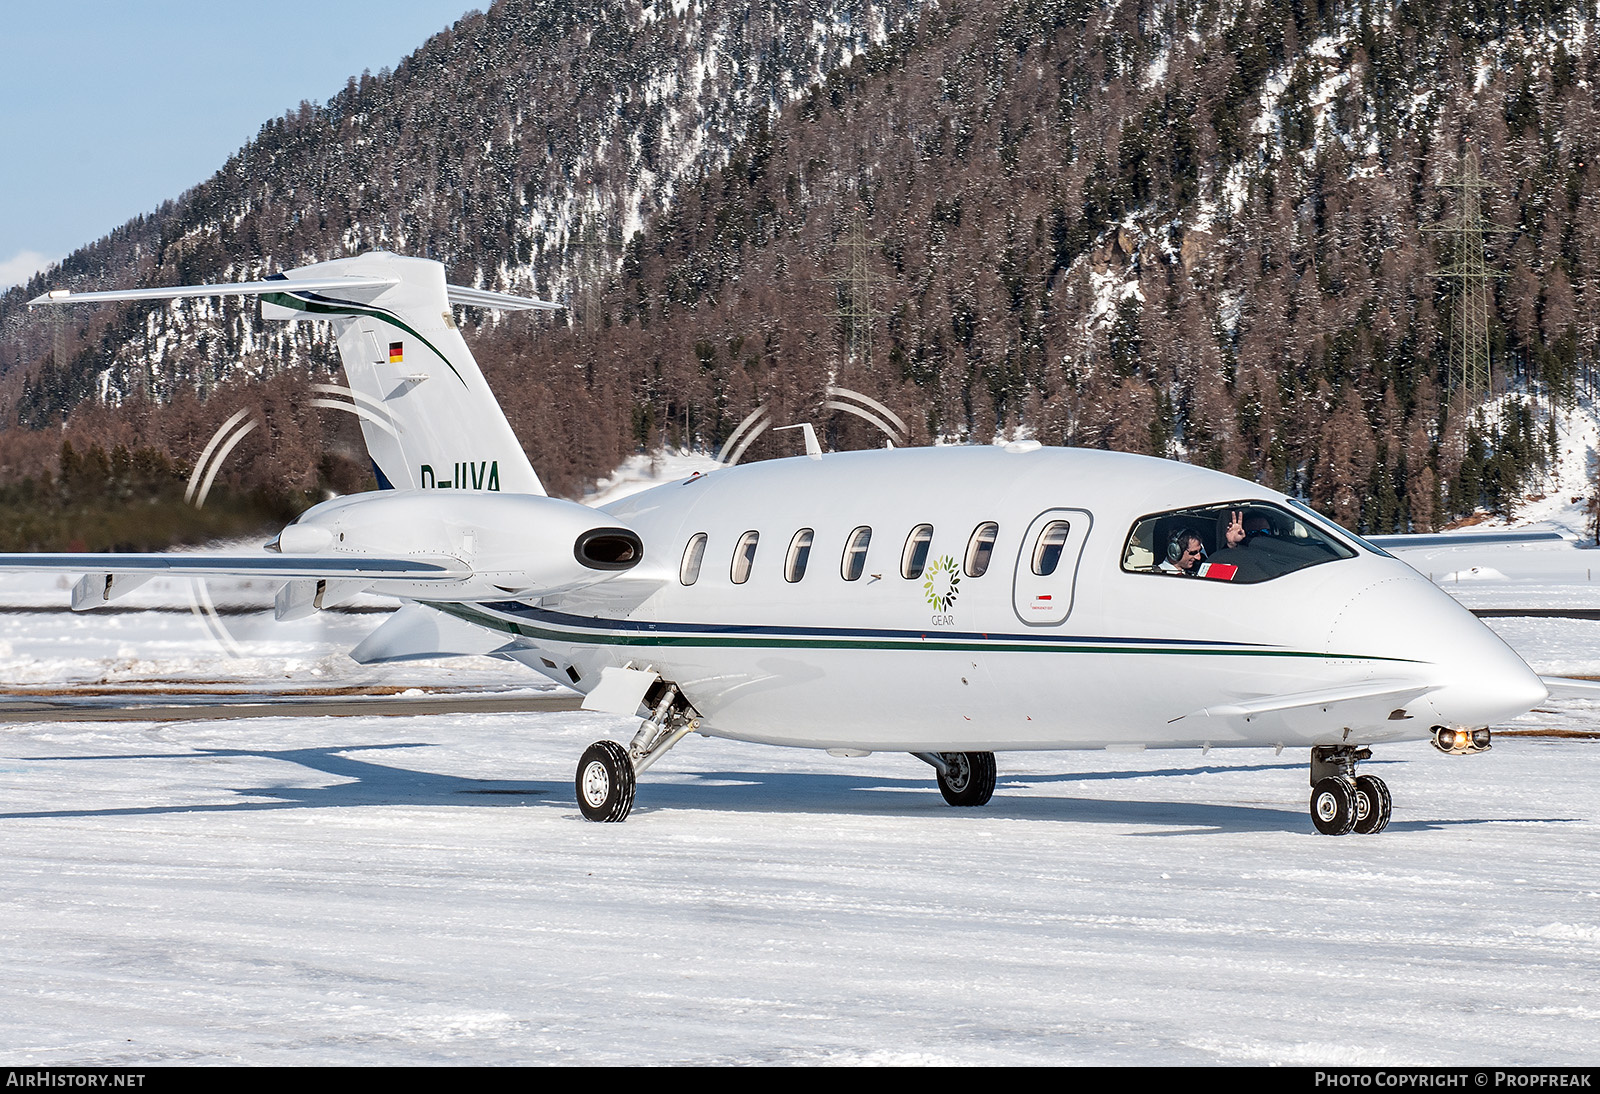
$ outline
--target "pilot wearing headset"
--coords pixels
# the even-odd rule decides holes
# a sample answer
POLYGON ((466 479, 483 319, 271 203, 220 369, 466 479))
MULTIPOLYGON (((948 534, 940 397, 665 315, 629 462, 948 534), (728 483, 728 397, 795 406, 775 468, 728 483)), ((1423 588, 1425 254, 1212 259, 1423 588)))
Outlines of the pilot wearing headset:
POLYGON ((1174 532, 1168 540, 1165 557, 1156 568, 1161 572, 1181 574, 1187 576, 1195 576, 1200 562, 1204 559, 1206 554, 1202 537, 1194 529, 1186 527, 1174 532))

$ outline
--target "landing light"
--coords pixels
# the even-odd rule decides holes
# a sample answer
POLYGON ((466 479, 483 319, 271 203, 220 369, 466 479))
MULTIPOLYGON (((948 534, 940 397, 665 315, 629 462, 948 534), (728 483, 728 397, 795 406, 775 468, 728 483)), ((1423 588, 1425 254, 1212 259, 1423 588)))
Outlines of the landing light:
POLYGON ((1491 731, 1485 727, 1472 730, 1435 726, 1433 741, 1435 747, 1446 754, 1459 755, 1482 752, 1491 748, 1491 731))

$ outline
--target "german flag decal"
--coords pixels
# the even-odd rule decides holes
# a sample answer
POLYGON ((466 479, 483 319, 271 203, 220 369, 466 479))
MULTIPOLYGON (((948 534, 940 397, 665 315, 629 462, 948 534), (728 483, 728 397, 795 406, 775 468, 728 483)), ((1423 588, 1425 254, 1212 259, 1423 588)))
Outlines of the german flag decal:
POLYGON ((390 364, 403 363, 403 342, 398 341, 389 343, 388 354, 388 359, 390 364))

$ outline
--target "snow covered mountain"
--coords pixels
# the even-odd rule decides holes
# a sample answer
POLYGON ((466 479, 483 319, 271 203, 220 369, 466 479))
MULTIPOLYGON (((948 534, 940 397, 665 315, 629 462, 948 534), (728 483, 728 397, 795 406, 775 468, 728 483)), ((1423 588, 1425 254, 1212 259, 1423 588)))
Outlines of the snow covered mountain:
MULTIPOLYGON (((881 443, 864 425, 825 418, 828 385, 853 387, 897 409, 917 440, 1029 433, 1044 440, 1154 452, 1223 468, 1299 493, 1353 527, 1433 527, 1481 505, 1509 509, 1562 448, 1547 412, 1587 391, 1600 334, 1600 178, 1593 169, 1600 62, 1593 1, 1531 4, 1073 0, 732 5, 717 0, 589 5, 505 0, 431 40, 394 72, 359 77, 331 101, 273 121, 209 182, 67 259, 49 287, 243 277, 376 246, 441 258, 457 282, 561 296, 573 306, 555 327, 510 321, 479 332, 480 355, 546 480, 573 493, 641 447, 717 445, 756 404, 820 422, 837 447, 881 443), (1471 400, 1451 397, 1455 240, 1434 229, 1461 208, 1454 180, 1469 149, 1481 162, 1492 288, 1489 335, 1498 382, 1530 394, 1476 423, 1471 400)), ((311 331, 269 332, 232 302, 80 315, 66 331, 18 309, 47 279, 0 297, 0 391, 23 428, 0 434, 0 463, 27 466, 16 434, 57 422, 85 402, 209 393, 219 422, 258 380, 329 366, 328 346, 311 331)), ((273 467, 316 467, 315 429, 296 434, 313 451, 271 454, 273 467)), ((784 452, 782 436, 758 444, 747 459, 784 452)), ((163 444, 159 406, 140 441, 163 444)))

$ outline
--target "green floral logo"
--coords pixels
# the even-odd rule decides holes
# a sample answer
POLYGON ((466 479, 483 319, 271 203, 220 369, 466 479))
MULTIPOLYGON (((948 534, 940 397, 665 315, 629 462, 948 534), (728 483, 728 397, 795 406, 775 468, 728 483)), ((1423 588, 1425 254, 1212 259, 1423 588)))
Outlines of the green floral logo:
POLYGON ((953 605, 957 599, 960 575, 953 558, 947 555, 933 561, 925 572, 924 590, 927 602, 940 612, 947 612, 953 605))

